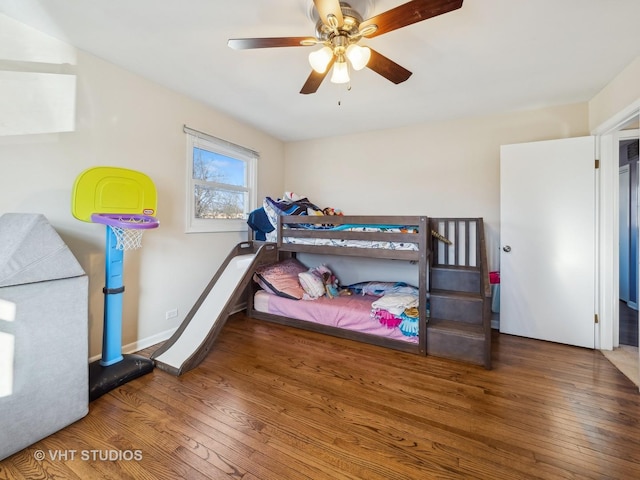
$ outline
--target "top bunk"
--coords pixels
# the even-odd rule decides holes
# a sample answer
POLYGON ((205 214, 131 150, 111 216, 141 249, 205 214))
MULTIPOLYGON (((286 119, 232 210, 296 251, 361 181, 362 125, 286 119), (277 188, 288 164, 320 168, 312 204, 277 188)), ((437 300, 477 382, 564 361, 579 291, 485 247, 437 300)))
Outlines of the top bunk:
POLYGON ((285 192, 283 198, 274 199, 270 197, 265 197, 262 206, 250 213, 247 223, 253 231, 254 240, 277 243, 279 251, 325 255, 337 255, 407 260, 426 263, 430 253, 430 238, 429 217, 416 215, 345 215, 329 207, 322 209, 305 197, 301 197, 290 192, 285 192))
POLYGON ((429 222, 427 216, 349 215, 282 215, 278 217, 276 232, 276 243, 280 251, 318 254, 325 255, 341 255, 417 261, 425 261, 429 254, 429 222))

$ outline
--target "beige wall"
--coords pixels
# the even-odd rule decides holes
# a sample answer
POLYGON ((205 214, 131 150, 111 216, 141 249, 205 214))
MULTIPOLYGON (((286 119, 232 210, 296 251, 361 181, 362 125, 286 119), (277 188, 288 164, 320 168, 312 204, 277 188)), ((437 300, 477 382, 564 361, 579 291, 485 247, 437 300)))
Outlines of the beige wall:
POLYGON ((640 57, 637 57, 613 79, 593 98, 589 102, 589 126, 591 131, 595 131, 604 124, 631 105, 635 104, 636 112, 640 106, 640 57))
POLYGON ((483 217, 486 225, 490 262, 493 269, 498 267, 499 222, 500 214, 500 180, 499 157, 499 145, 588 135, 588 118, 587 103, 538 110, 418 125, 403 128, 286 144, 285 189, 307 196, 321 207, 329 206, 343 210, 346 214, 421 214, 435 217, 442 216, 483 217))
MULTIPOLYGON (((161 226, 144 234, 142 250, 125 252, 123 344, 154 341, 179 324, 233 246, 247 237, 238 233, 208 234, 185 234, 185 134, 181 131, 184 124, 260 152, 258 197, 283 191, 284 143, 200 104, 80 51, 71 53, 66 45, 65 61, 73 60, 74 65, 62 67, 66 73, 77 75, 75 131, 34 135, 0 136, 0 214, 8 212, 37 212, 45 215, 67 243, 90 278, 90 355, 95 356, 101 352, 104 273, 104 247, 105 227, 77 220, 71 216, 71 192, 75 177, 86 168, 102 165, 125 167, 143 172, 151 177, 158 191, 158 216, 161 226), (177 319, 165 320, 165 311, 176 308, 180 311, 177 319)), ((44 38, 26 27, 16 29, 16 24, 0 14, 0 29, 10 22, 13 33, 21 36, 25 53, 41 46, 44 38)), ((0 56, 0 71, 18 68, 31 68, 29 64, 20 64, 0 56)), ((52 50, 61 44, 50 39, 52 50)), ((26 56, 23 61, 34 61, 26 56)))

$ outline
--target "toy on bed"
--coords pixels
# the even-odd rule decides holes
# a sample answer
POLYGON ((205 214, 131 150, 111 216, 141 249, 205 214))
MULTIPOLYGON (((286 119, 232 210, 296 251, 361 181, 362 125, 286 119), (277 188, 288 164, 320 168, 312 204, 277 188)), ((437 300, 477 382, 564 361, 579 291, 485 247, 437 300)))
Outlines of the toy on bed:
POLYGON ((321 279, 324 290, 324 295, 329 298, 333 298, 338 295, 338 287, 339 283, 338 280, 331 270, 324 264, 319 265, 319 266, 311 268, 309 272, 320 280, 321 279))
POLYGON ((326 216, 344 216, 343 212, 339 209, 335 209, 331 207, 325 207, 322 211, 322 213, 326 216))
POLYGON ((316 299, 325 296, 329 298, 334 298, 343 295, 350 295, 351 293, 348 289, 344 289, 340 287, 338 279, 326 265, 323 264, 298 274, 299 281, 305 291, 304 299, 316 299))

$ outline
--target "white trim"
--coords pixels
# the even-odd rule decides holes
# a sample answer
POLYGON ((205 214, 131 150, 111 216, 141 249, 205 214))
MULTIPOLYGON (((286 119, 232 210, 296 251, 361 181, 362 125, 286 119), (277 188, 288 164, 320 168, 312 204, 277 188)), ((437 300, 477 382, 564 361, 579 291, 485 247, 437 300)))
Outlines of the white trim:
POLYGON ((596 329, 596 348, 602 350, 611 350, 618 344, 618 339, 614 338, 615 324, 619 318, 619 306, 617 300, 619 296, 619 197, 618 171, 619 155, 619 130, 640 116, 640 98, 604 122, 591 132, 597 136, 597 156, 600 160, 599 177, 597 184, 598 201, 597 205, 598 231, 597 261, 599 266, 596 282, 597 308, 599 323, 596 329))
POLYGON ((230 152, 232 154, 242 154, 242 155, 259 157, 259 153, 256 151, 246 147, 239 145, 200 131, 191 128, 186 125, 183 126, 183 131, 188 134, 199 138, 207 140, 230 152))
POLYGON ((615 142, 613 134, 601 136, 600 165, 599 240, 599 274, 597 280, 599 284, 599 340, 596 344, 596 348, 607 350, 611 350, 614 345, 613 331, 615 318, 618 314, 618 302, 613 300, 618 299, 619 285, 619 265, 618 261, 619 251, 618 241, 619 237, 619 219, 618 178, 617 155, 614 146, 615 142))
POLYGON ((640 114, 640 99, 638 99, 632 103, 603 123, 595 128, 592 132, 593 135, 605 135, 614 133, 622 129, 623 126, 627 124, 640 114))
MULTIPOLYGON (((136 341, 126 345, 122 346, 122 352, 125 354, 135 353, 168 340, 173 334, 177 331, 178 327, 173 328, 136 341)), ((243 301, 236 304, 232 311, 230 312, 229 316, 244 310, 247 308, 247 302, 243 301)), ((99 354, 89 358, 89 362, 100 360, 102 356, 99 354)))
POLYGON ((618 140, 640 139, 640 129, 630 129, 628 130, 622 130, 618 132, 617 131, 618 140))
MULTIPOLYGON (((595 136, 595 149, 594 156, 600 163, 600 168, 596 169, 594 177, 594 225, 595 223, 594 256, 594 317, 597 315, 601 324, 602 297, 601 292, 602 286, 599 280, 602 269, 602 258, 600 245, 602 244, 601 231, 600 225, 601 221, 600 215, 602 198, 600 185, 602 176, 601 175, 602 162, 600 157, 601 141, 601 137, 595 136)), ((594 323, 594 348, 599 349, 601 344, 601 330, 600 325, 594 323)))
MULTIPOLYGON (((631 169, 629 163, 619 167, 619 199, 625 200, 622 194, 622 184, 627 183, 626 202, 622 201, 619 202, 619 232, 629 231, 630 227, 630 173, 631 169), (625 210, 625 218, 622 217, 623 209, 625 210)), ((619 248, 619 278, 624 278, 623 273, 629 274, 628 267, 625 272, 622 269, 624 262, 622 261, 624 252, 622 248, 619 248)), ((628 290, 625 297, 622 294, 623 281, 619 281, 619 298, 625 301, 629 301, 630 292, 628 290)), ((619 234, 619 243, 620 247, 624 246, 628 252, 630 242, 628 238, 625 243, 619 234)), ((619 333, 615 321, 614 324, 614 338, 618 337, 619 333)), ((629 290, 629 278, 626 279, 626 289, 629 290)), ((629 259, 627 254, 627 260, 629 259)))
MULTIPOLYGON (((122 346, 122 352, 125 354, 135 353, 165 341, 171 337, 178 327, 173 328, 136 341, 122 346)), ((98 354, 89 358, 89 362, 92 362, 101 359, 101 354, 98 354)))

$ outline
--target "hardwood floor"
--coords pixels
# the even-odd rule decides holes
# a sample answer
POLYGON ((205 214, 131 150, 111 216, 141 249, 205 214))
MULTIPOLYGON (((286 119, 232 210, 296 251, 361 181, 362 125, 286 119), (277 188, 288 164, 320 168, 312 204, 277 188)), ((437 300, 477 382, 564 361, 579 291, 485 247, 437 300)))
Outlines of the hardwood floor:
POLYGON ((89 415, 69 427, 0 462, 0 479, 70 478, 159 479, 235 478, 240 479, 471 479, 640 478, 640 395, 637 388, 598 351, 493 333, 493 370, 432 357, 421 357, 248 319, 239 313, 230 319, 207 358, 199 367, 177 379, 157 369, 91 402, 89 415), (76 450, 74 459, 51 458, 55 454, 76 450), (102 460, 100 456, 115 455, 116 461, 102 460), (45 460, 37 460, 38 451, 44 452, 45 460))

